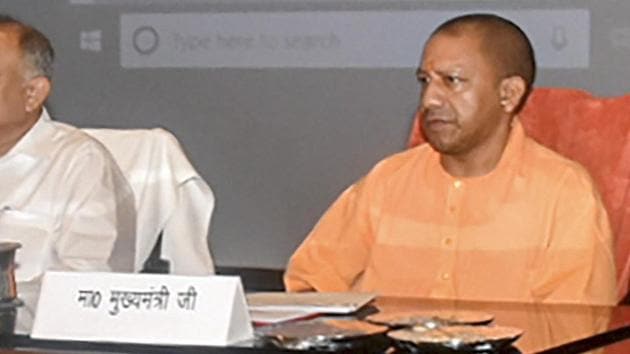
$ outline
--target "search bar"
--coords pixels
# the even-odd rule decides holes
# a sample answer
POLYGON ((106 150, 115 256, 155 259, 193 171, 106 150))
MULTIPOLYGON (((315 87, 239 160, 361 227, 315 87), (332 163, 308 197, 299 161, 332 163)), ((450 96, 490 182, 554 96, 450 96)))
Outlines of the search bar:
MULTIPOLYGON (((123 68, 408 68, 417 66, 424 43, 433 29, 447 19, 462 14, 454 11, 364 11, 308 12, 188 13, 161 14, 153 13, 121 14, 120 45, 120 61, 123 68)), ((482 10, 504 16, 514 21, 528 34, 536 52, 539 68, 588 68, 590 61, 590 13, 588 9, 533 10, 504 11, 482 10)))

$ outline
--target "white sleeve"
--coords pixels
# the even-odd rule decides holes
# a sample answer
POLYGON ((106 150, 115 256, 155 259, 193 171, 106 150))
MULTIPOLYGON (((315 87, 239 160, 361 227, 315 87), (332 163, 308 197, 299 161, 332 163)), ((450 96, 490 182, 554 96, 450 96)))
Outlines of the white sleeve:
POLYGON ((132 271, 135 249, 135 223, 136 217, 133 194, 122 174, 107 151, 92 143, 71 160, 59 189, 60 193, 58 200, 64 200, 59 236, 55 245, 55 249, 63 267, 69 270, 96 271, 132 271))

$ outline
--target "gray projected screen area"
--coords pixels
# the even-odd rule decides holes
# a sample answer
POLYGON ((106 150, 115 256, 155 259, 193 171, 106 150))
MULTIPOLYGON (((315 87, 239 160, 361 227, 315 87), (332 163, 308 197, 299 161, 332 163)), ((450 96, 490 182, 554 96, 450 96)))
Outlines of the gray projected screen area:
POLYGON ((34 25, 50 36, 58 53, 53 94, 47 105, 55 118, 84 127, 140 128, 161 126, 175 133, 195 166, 214 190, 217 202, 210 233, 210 247, 218 265, 281 268, 336 196, 385 156, 403 149, 419 96, 414 73, 424 41, 435 26, 447 18, 467 12, 495 12, 508 17, 522 26, 532 39, 540 65, 537 86, 579 87, 600 95, 619 95, 629 91, 630 75, 630 1, 426 1, 226 0, 222 1, 110 0, 0 0, 0 9, 34 25))

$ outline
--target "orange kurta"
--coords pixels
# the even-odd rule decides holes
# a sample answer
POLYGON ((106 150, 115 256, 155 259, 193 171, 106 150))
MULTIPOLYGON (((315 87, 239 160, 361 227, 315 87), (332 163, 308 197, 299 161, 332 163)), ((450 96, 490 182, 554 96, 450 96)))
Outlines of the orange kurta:
POLYGON ((290 260, 285 277, 285 285, 289 291, 364 291, 387 295, 484 300, 567 302, 610 304, 615 302, 615 269, 612 248, 612 237, 605 210, 589 176, 581 166, 541 146, 525 135, 519 122, 515 121, 506 149, 495 170, 485 176, 469 178, 453 178, 440 166, 439 154, 426 144, 394 155, 382 161, 365 177, 345 191, 324 215, 290 260))

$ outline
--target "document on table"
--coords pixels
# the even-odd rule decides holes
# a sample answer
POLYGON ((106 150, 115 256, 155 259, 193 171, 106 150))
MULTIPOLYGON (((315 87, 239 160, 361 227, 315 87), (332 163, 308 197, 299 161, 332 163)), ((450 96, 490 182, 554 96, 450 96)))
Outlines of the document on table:
POLYGON ((318 316, 318 312, 302 311, 281 311, 259 310, 251 310, 250 308, 249 312, 251 320, 255 325, 260 325, 273 324, 290 321, 299 320, 309 319, 318 316))
POLYGON ((367 304, 375 298, 375 294, 369 293, 357 293, 343 292, 333 293, 313 292, 297 293, 275 292, 261 292, 257 293, 251 293, 246 295, 248 306, 250 311, 267 311, 294 312, 332 314, 347 314, 355 312, 367 304))

